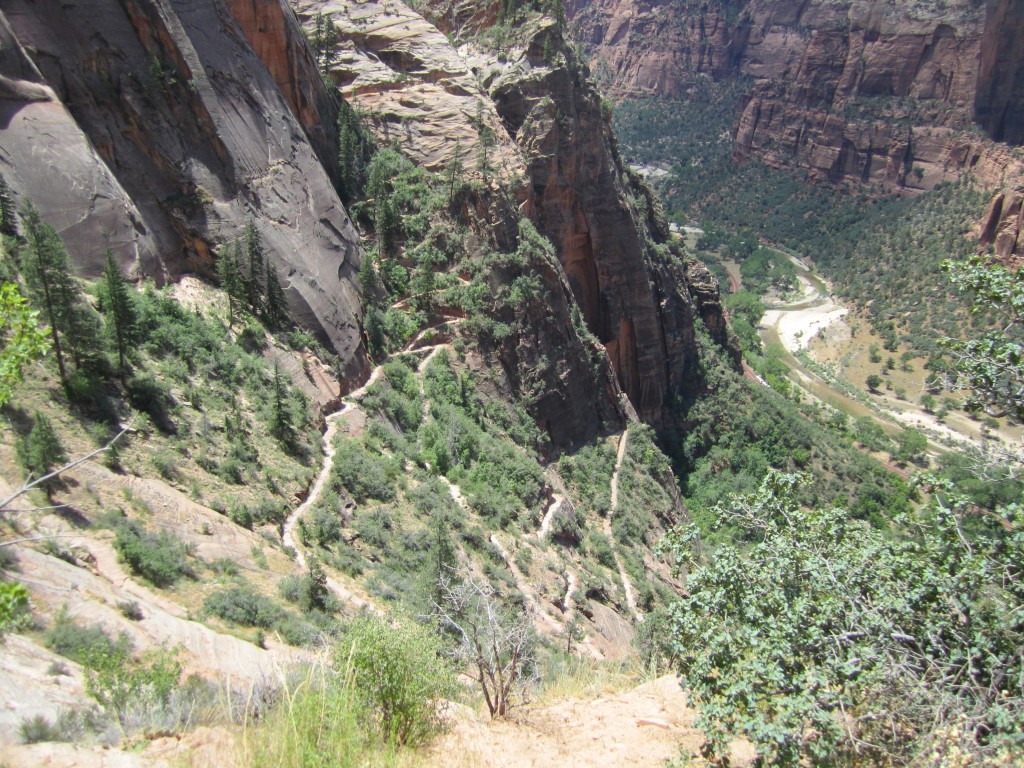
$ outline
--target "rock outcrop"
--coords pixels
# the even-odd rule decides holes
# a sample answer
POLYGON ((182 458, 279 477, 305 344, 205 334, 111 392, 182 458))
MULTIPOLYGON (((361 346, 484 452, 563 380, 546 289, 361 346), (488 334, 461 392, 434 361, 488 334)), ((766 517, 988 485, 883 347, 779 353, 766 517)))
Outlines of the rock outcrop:
POLYGON ((731 0, 725 3, 665 2, 658 0, 627 0, 623 2, 567 3, 577 38, 594 52, 597 69, 620 95, 653 94, 681 97, 699 76, 720 80, 741 78, 750 83, 747 96, 739 103, 734 131, 736 160, 757 158, 775 166, 798 166, 827 181, 870 185, 913 195, 970 172, 988 186, 1004 186, 1008 177, 1023 176, 1021 161, 1012 159, 998 142, 1024 142, 1024 55, 1017 43, 1024 32, 1024 8, 1012 0, 893 3, 880 0, 731 0))
MULTIPOLYGON (((529 183, 528 207, 539 230, 551 239, 588 326, 608 352, 622 387, 642 420, 666 427, 673 397, 698 391, 702 383, 695 374, 694 320, 700 310, 691 292, 690 273, 668 244, 668 230, 657 220, 656 203, 641 183, 628 175, 615 146, 607 114, 583 64, 565 44, 557 24, 546 22, 533 31, 518 57, 482 74, 507 130, 524 153, 529 183)), ((719 317, 710 323, 725 344, 724 321, 719 317)), ((717 287, 708 275, 712 295, 717 299, 717 287)))
POLYGON ((665 229, 647 221, 654 204, 637 182, 629 180, 619 159, 607 118, 587 70, 567 46, 556 23, 535 18, 503 42, 490 47, 483 32, 498 19, 498 4, 431 2, 422 9, 438 26, 398 3, 372 2, 355 5, 338 0, 293 0, 298 14, 310 27, 317 13, 329 15, 340 37, 330 72, 345 93, 367 116, 380 142, 393 143, 417 164, 437 170, 446 167, 458 149, 463 168, 479 175, 485 191, 478 205, 497 226, 497 246, 514 245, 514 203, 554 245, 559 263, 535 268, 543 280, 543 300, 516 307, 515 318, 530 331, 498 345, 503 368, 514 388, 532 392, 530 410, 558 448, 578 443, 621 422, 620 388, 643 419, 664 426, 672 398, 702 387, 695 370, 694 318, 701 314, 724 344, 727 335, 714 281, 705 274, 699 301, 690 293, 688 268, 669 248, 665 229), (595 363, 586 335, 595 335, 611 360, 615 376, 609 376, 602 354, 595 363), (588 333, 571 322, 574 300, 580 308, 588 333), (480 170, 485 150, 490 172, 480 170), (486 150, 481 139, 493 136, 486 150))
POLYGON ((339 352, 349 384, 365 377, 368 366, 360 329, 360 302, 354 278, 361 258, 359 241, 324 166, 336 155, 331 134, 336 110, 322 85, 296 19, 282 0, 219 0, 200 4, 175 0, 130 0, 114 4, 95 0, 73 4, 16 0, 3 5, 2 20, 0 168, 21 201, 28 198, 63 235, 78 271, 85 277, 99 274, 107 247, 135 274, 166 282, 188 272, 211 275, 215 244, 238 237, 250 218, 255 224, 284 284, 296 320, 317 332, 339 352))

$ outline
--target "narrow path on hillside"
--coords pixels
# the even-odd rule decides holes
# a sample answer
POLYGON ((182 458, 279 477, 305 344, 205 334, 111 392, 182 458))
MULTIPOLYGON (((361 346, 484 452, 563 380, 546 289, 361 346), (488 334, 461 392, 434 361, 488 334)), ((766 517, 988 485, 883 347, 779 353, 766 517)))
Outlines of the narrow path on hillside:
POLYGON ((552 617, 536 597, 534 590, 518 567, 508 551, 502 544, 497 533, 492 533, 489 540, 497 549, 513 577, 517 588, 522 595, 537 628, 544 634, 558 636, 562 630, 562 625, 552 617))
MULTIPOLYGON (((308 563, 305 553, 305 547, 297 540, 296 531, 300 519, 317 503, 328 481, 333 464, 333 458, 335 453, 334 442, 338 422, 353 406, 346 402, 339 410, 326 417, 326 427, 322 440, 324 459, 320 472, 305 501, 293 510, 283 525, 282 540, 285 547, 290 547, 295 553, 296 562, 303 570, 308 570, 308 563)), ((368 608, 379 613, 380 609, 366 596, 360 596, 331 576, 327 576, 326 583, 331 592, 344 604, 357 610, 368 608)), ((373 372, 379 375, 379 368, 373 372)), ((370 385, 370 380, 363 388, 370 385)), ((372 374, 371 379, 375 380, 372 374)))
POLYGON ((604 521, 604 532, 609 541, 622 584, 627 605, 636 622, 643 622, 643 616, 638 609, 632 584, 629 576, 626 571, 613 536, 612 519, 618 507, 619 491, 619 477, 626 451, 628 438, 628 428, 622 432, 619 441, 616 462, 611 482, 611 498, 609 512, 604 521))
POLYGON ((541 522, 540 527, 536 533, 537 540, 543 541, 547 539, 550 534, 552 522, 555 516, 561 509, 566 499, 560 494, 553 492, 548 501, 547 508, 541 522))

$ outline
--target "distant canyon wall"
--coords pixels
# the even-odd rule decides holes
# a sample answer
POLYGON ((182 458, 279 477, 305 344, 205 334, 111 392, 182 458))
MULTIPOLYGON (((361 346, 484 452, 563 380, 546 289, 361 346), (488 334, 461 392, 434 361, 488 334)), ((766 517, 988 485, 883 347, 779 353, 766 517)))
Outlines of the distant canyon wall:
MULTIPOLYGON (((1024 164, 1018 147, 1024 140, 1024 7, 1018 0, 918 0, 901 4, 883 0, 600 0, 594 2, 570 1, 567 5, 576 38, 592 52, 597 68, 615 94, 683 97, 698 76, 720 81, 743 77, 749 84, 746 98, 739 104, 734 129, 734 154, 738 162, 753 157, 774 166, 799 166, 828 181, 870 185, 914 194, 971 172, 984 184, 1011 194, 1024 183, 1024 164)), ((1008 236, 1014 225, 1008 220, 984 229, 1003 232, 996 247, 1003 256, 1024 246, 1008 236)))

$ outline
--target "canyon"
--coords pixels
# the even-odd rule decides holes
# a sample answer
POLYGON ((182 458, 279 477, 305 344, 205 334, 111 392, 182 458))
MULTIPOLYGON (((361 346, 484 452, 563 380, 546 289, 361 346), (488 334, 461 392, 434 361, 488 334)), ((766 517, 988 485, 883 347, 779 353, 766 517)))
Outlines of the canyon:
POLYGON ((1024 185, 1024 158, 1021 153, 1024 100, 1023 61, 1017 41, 1024 30, 1024 10, 1011 0, 893 3, 882 0, 771 2, 764 0, 728 0, 724 2, 570 2, 566 5, 575 37, 595 58, 594 69, 618 97, 650 95, 683 99, 698 78, 743 83, 733 128, 733 155, 738 163, 752 158, 776 167, 805 168, 812 179, 911 195, 969 175, 994 192, 990 212, 982 227, 982 245, 993 245, 998 256, 1007 260, 1021 253, 1019 209, 1014 203, 1024 185))

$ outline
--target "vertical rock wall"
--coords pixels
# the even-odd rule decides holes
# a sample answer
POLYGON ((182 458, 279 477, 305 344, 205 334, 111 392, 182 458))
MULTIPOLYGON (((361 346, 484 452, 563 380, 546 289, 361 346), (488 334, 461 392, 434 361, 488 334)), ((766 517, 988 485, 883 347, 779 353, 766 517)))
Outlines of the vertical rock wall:
POLYGON ((61 230, 80 274, 94 277, 102 268, 104 249, 111 248, 127 268, 162 282, 188 272, 212 274, 214 245, 237 237, 252 218, 281 277, 296 320, 318 332, 343 357, 345 378, 355 382, 369 371, 360 330, 360 305, 355 277, 361 255, 358 239, 320 158, 332 158, 331 107, 291 11, 278 0, 188 2, 184 0, 87 0, 76 2, 12 0, 4 4, 5 31, 24 55, 5 54, 0 73, 14 97, 3 100, 4 129, 0 136, 0 161, 18 196, 31 197, 41 213, 61 230))

